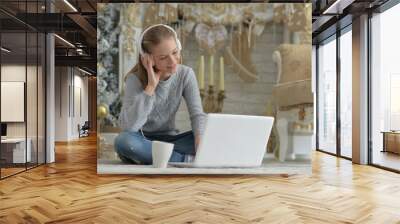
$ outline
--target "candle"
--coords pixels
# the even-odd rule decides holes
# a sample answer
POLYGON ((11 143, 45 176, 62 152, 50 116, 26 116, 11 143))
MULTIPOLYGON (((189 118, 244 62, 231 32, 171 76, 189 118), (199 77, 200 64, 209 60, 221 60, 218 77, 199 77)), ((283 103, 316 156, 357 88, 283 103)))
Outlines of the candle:
POLYGON ((210 65, 209 84, 211 86, 215 85, 214 84, 214 72, 213 74, 214 70, 213 72, 214 62, 214 57, 212 54, 210 57, 209 67, 210 65))
POLYGON ((220 91, 223 91, 224 89, 224 58, 222 57, 220 57, 220 77, 219 81, 220 81, 219 85, 220 83, 219 87, 220 91))
POLYGON ((199 81, 200 89, 204 89, 204 57, 202 54, 200 58, 199 71, 199 78, 198 76, 199 81))

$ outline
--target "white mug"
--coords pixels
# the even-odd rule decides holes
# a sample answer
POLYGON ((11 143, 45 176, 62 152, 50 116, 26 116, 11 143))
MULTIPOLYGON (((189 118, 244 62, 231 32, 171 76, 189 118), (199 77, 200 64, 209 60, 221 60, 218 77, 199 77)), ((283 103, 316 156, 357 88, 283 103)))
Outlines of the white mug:
POLYGON ((158 168, 166 168, 169 160, 172 154, 174 144, 165 142, 157 141, 152 141, 152 155, 153 167, 158 168))

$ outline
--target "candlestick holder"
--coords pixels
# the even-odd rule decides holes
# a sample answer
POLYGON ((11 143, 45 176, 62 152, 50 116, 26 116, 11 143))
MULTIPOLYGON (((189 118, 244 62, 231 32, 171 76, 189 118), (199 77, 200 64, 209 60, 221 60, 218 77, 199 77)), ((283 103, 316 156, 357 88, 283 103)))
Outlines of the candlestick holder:
POLYGON ((218 113, 222 111, 224 99, 225 99, 225 95, 224 90, 220 90, 217 94, 214 90, 214 86, 210 85, 207 92, 203 89, 200 89, 200 94, 202 101, 204 112, 209 113, 218 113))

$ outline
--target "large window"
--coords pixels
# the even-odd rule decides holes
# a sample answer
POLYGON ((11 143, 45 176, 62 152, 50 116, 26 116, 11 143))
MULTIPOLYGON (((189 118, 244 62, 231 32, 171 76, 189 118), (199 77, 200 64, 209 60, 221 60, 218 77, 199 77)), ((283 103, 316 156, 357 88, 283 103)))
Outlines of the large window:
POLYGON ((372 43, 371 56, 372 60, 371 85, 371 100, 370 98, 371 110, 370 112, 371 120, 372 160, 373 164, 386 167, 393 169, 400 170, 400 90, 400 64, 398 59, 398 55, 400 51, 400 33, 397 28, 400 20, 400 5, 397 5, 381 13, 374 15, 371 20, 372 38, 371 36, 372 43))
POLYGON ((318 52, 318 122, 318 147, 320 150, 332 153, 336 153, 336 105, 336 42, 335 37, 332 37, 331 40, 319 45, 318 52))
POLYGON ((317 59, 318 69, 318 135, 318 149, 327 152, 346 158, 352 158, 352 26, 348 25, 339 32, 340 36, 335 35, 322 42, 319 46, 317 59))
POLYGON ((340 37, 340 154, 345 157, 352 158, 352 38, 351 25, 345 29, 340 37))

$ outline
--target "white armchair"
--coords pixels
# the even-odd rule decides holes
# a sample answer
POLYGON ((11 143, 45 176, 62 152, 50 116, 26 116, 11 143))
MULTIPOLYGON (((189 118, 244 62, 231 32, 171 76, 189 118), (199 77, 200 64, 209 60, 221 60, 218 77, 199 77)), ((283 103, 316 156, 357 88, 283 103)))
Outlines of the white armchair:
POLYGON ((276 64, 278 73, 277 84, 274 86, 273 93, 277 113, 276 116, 276 126, 280 144, 278 152, 273 153, 278 157, 280 161, 284 161, 288 159, 295 159, 300 157, 300 155, 309 158, 311 154, 313 129, 313 96, 311 82, 311 46, 307 44, 282 44, 273 54, 273 59, 276 64))

